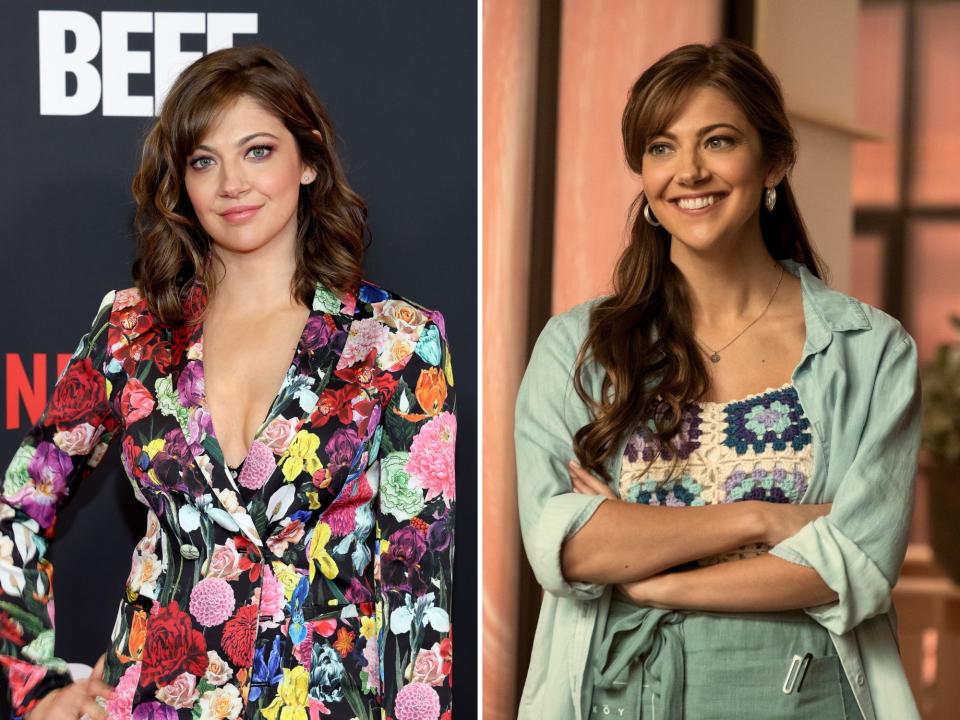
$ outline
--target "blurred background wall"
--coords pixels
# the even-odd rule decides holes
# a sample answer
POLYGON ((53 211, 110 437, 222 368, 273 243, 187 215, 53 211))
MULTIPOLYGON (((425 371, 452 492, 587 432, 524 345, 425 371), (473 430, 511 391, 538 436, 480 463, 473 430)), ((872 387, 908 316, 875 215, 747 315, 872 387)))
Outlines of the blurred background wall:
MULTIPOLYGON (((540 591, 523 556, 519 534, 512 435, 514 398, 532 345, 548 317, 608 290, 613 265, 626 240, 628 207, 642 186, 623 160, 619 123, 630 85, 647 66, 678 45, 732 37, 752 45, 780 78, 801 148, 792 183, 813 240, 829 266, 831 284, 895 315, 918 341, 922 363, 932 361, 940 345, 956 340, 949 318, 960 311, 960 188, 955 171, 960 161, 960 101, 955 90, 960 73, 960 2, 941 0, 674 1, 668 4, 649 0, 483 0, 483 344, 484 399, 483 462, 483 687, 485 720, 515 718, 540 601, 540 591)), ((955 531, 930 530, 930 510, 956 506, 960 483, 957 467, 942 468, 925 453, 908 557, 894 595, 900 621, 901 653, 924 718, 956 717, 960 690, 947 681, 960 671, 960 590, 931 552, 930 536, 948 539, 936 556, 943 559, 960 544, 955 531), (928 502, 928 476, 950 476, 928 502)))

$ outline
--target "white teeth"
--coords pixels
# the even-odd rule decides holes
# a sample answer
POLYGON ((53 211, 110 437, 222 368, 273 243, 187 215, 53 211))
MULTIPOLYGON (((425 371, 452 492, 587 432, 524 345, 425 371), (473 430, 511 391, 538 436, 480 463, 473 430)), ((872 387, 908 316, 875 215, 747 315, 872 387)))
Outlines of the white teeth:
POLYGON ((714 204, 719 198, 718 196, 712 195, 704 197, 684 199, 678 199, 677 204, 684 209, 699 209, 714 204))

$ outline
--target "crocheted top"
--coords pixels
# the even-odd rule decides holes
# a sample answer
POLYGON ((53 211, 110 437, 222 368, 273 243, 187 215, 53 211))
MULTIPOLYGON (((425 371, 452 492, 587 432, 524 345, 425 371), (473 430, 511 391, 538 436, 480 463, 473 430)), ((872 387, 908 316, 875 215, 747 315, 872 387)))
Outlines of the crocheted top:
MULTIPOLYGON (((810 424, 803 411, 795 388, 789 383, 742 399, 723 403, 704 401, 689 405, 684 413, 680 431, 669 443, 661 446, 653 434, 653 421, 637 428, 629 437, 625 448, 619 484, 620 499, 652 505, 693 506, 750 500, 798 504, 808 486, 813 460, 810 424)), ((751 544, 736 550, 700 560, 698 564, 711 564, 727 560, 755 556, 769 549, 766 544, 751 544)))

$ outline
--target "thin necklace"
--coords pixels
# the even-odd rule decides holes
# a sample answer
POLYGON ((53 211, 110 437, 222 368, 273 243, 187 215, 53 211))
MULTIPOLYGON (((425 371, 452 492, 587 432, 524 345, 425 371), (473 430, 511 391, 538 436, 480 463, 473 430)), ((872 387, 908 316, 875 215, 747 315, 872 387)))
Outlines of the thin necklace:
POLYGON ((728 347, 764 316, 772 303, 782 282, 784 271, 783 265, 781 266, 778 282, 763 311, 731 340, 720 348, 715 350, 701 340, 698 336, 694 335, 697 342, 704 348, 708 349, 712 353, 709 356, 710 361, 715 364, 721 360, 720 352, 724 350, 728 347))

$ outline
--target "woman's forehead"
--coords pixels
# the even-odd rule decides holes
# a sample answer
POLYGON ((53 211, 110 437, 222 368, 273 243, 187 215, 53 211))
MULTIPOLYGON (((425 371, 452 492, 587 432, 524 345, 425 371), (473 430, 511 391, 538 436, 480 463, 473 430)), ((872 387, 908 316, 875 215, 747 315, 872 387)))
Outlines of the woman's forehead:
POLYGON ((660 117, 655 117, 651 129, 651 134, 661 134, 668 133, 676 135, 695 134, 703 128, 722 123, 730 124, 747 132, 749 123, 740 107, 722 90, 708 85, 689 88, 661 110, 660 117))
POLYGON ((282 120, 274 113, 264 107, 261 103, 246 95, 241 95, 224 103, 209 114, 209 120, 201 126, 197 127, 194 140, 197 145, 214 138, 230 142, 257 132, 266 131, 276 134, 286 129, 282 120))

